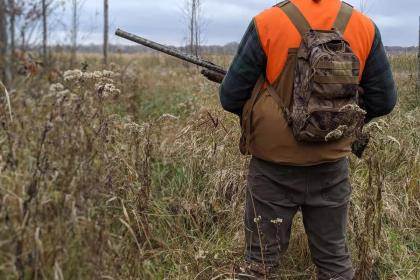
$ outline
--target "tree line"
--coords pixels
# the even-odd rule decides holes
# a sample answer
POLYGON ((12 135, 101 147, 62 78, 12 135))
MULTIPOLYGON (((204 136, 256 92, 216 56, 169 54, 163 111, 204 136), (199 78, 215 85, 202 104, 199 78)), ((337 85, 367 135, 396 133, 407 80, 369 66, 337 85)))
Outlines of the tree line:
MULTIPOLYGON (((0 79, 5 84, 9 83, 22 65, 30 61, 40 66, 44 69, 48 69, 51 62, 51 55, 49 45, 49 34, 50 18, 55 11, 66 4, 70 4, 71 10, 70 43, 71 47, 70 54, 70 67, 75 67, 77 56, 79 23, 80 15, 85 0, 0 0, 0 79), (33 45, 34 40, 40 40, 36 37, 41 33, 40 51, 34 57, 34 52, 27 52, 33 45)), ((103 60, 104 64, 108 64, 108 54, 109 4, 108 0, 103 0, 104 20, 103 60)))
MULTIPOLYGON (((80 18, 85 0, 0 0, 0 78, 3 83, 7 85, 19 71, 31 71, 31 65, 35 65, 48 70, 52 65, 52 61, 51 48, 49 42, 49 38, 50 28, 53 14, 59 9, 65 6, 70 7, 71 11, 67 14, 70 16, 70 43, 69 47, 70 59, 69 63, 70 68, 74 68, 77 62, 77 58, 80 18), (19 69, 23 67, 28 69, 19 69)), ((202 49, 201 45, 203 40, 202 35, 203 24, 202 15, 203 5, 202 0, 184 0, 184 5, 182 11, 187 27, 186 46, 184 50, 198 56, 202 49)), ((103 64, 108 65, 109 39, 109 0, 103 0, 103 64)))

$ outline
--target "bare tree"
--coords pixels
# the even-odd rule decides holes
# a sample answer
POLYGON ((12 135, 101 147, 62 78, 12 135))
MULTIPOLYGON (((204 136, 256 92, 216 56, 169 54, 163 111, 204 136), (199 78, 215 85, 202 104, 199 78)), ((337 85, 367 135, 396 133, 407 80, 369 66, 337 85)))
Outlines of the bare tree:
POLYGON ((71 67, 74 67, 77 57, 77 48, 78 40, 79 20, 79 13, 83 5, 83 1, 81 0, 71 0, 72 6, 72 17, 71 38, 71 67))
POLYGON ((369 12, 374 4, 375 2, 375 0, 359 0, 359 8, 361 12, 365 13, 369 13, 369 12))
POLYGON ((420 15, 419 18, 419 35, 418 52, 418 67, 417 72, 418 70, 417 85, 417 93, 419 93, 420 91, 420 15))
POLYGON ((76 59, 77 43, 78 22, 77 9, 77 0, 72 0, 72 20, 71 39, 71 62, 70 60, 71 67, 73 67, 75 63, 76 59))
POLYGON ((47 13, 47 5, 46 0, 42 0, 42 23, 43 29, 42 27, 43 39, 42 48, 43 58, 43 62, 45 68, 48 64, 48 52, 47 50, 48 40, 47 13))
POLYGON ((20 40, 20 48, 22 52, 25 52, 27 47, 31 42, 31 40, 35 39, 36 31, 38 31, 40 21, 42 18, 42 3, 39 1, 19 0, 15 0, 14 5, 14 13, 16 28, 19 32, 20 40))
POLYGON ((188 48, 191 54, 198 56, 202 39, 201 37, 202 33, 202 0, 186 0, 185 4, 184 13, 187 19, 188 23, 188 48))
POLYGON ((0 78, 7 87, 7 44, 8 40, 7 27, 7 16, 5 0, 0 0, 0 78))
POLYGON ((191 8, 190 23, 189 27, 190 33, 190 52, 193 53, 194 53, 195 47, 195 34, 196 24, 197 6, 197 1, 195 0, 191 0, 191 8))
POLYGON ((15 53, 16 49, 15 48, 15 19, 16 13, 15 4, 15 0, 10 0, 8 1, 9 7, 9 26, 10 42, 10 46, 11 62, 12 72, 14 72, 15 57, 15 53))
POLYGON ((108 63, 108 43, 109 25, 109 4, 108 0, 104 0, 104 38, 103 47, 104 65, 107 65, 108 63))
POLYGON ((191 7, 194 8, 194 12, 192 13, 192 17, 194 21, 193 28, 193 34, 194 38, 192 44, 194 47, 193 53, 197 56, 199 55, 199 50, 201 43, 201 27, 200 23, 201 15, 201 1, 199 0, 191 0, 196 3, 191 7))

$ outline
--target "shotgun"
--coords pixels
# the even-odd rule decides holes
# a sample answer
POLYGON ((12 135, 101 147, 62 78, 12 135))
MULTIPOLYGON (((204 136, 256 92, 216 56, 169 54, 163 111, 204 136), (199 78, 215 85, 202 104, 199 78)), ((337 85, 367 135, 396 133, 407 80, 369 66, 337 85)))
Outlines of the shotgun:
POLYGON ((130 33, 122 30, 118 28, 115 33, 116 36, 123 38, 150 48, 188 62, 198 66, 202 67, 201 73, 209 80, 217 83, 221 83, 227 71, 221 67, 211 62, 190 54, 184 53, 174 48, 168 47, 164 45, 157 43, 147 39, 130 33))

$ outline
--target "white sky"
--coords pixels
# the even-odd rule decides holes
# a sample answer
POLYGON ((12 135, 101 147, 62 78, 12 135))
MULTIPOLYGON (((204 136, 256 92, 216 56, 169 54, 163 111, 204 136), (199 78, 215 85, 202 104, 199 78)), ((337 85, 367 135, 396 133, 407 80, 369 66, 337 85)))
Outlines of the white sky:
MULTIPOLYGON (((118 43, 127 44, 127 41, 116 38, 113 34, 114 30, 118 27, 165 44, 180 45, 184 43, 186 35, 186 23, 182 13, 182 8, 185 0, 110 0, 110 43, 118 43)), ((224 44, 234 41, 239 41, 253 16, 278 2, 280 0, 201 0, 205 3, 203 8, 204 26, 204 44, 224 44)), ((384 44, 390 46, 414 46, 418 44, 418 30, 420 10, 420 0, 363 0, 369 3, 366 12, 375 21, 382 33, 384 44)), ((80 44, 98 43, 102 42, 102 22, 103 12, 102 8, 103 0, 85 0, 80 18, 80 44)), ((60 24, 53 23, 50 41, 64 43, 68 42, 69 34, 68 28, 71 16, 69 4, 62 11, 58 11, 60 24)), ((360 0, 348 0, 348 2, 356 7, 360 7, 360 0)))

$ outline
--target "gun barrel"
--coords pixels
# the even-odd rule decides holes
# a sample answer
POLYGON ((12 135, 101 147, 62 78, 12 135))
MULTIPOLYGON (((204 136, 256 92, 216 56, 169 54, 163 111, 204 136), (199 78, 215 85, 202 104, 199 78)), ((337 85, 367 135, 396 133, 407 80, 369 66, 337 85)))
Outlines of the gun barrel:
POLYGON ((184 53, 176 49, 168 47, 139 36, 130 33, 122 30, 118 28, 115 34, 120 37, 153 49, 167 54, 180 59, 191 63, 214 71, 224 75, 227 73, 224 69, 210 62, 189 54, 184 53))

